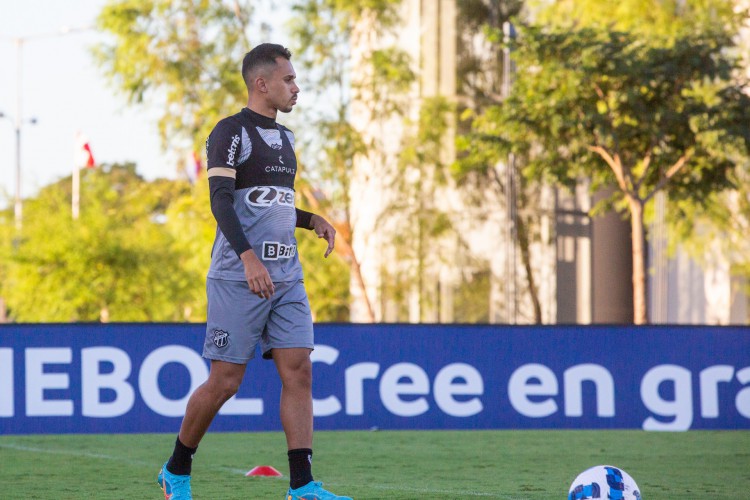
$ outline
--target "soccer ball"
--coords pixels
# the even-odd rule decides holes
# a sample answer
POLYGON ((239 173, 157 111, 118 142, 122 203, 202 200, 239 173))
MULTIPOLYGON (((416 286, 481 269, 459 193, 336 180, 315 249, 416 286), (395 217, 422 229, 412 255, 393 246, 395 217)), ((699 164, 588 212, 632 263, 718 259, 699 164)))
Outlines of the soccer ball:
POLYGON ((599 465, 586 470, 576 477, 569 489, 568 500, 600 499, 621 500, 642 500, 639 488, 631 476, 621 469, 608 465, 599 465))

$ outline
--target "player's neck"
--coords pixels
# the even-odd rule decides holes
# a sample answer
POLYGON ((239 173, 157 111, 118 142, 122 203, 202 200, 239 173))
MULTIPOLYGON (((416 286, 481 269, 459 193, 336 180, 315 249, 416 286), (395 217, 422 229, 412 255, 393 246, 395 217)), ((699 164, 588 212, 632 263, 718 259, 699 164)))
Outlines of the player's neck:
POLYGON ((268 106, 263 103, 255 102, 249 100, 247 104, 247 108, 252 111, 261 115, 269 118, 275 121, 276 119, 278 110, 272 106, 268 106))

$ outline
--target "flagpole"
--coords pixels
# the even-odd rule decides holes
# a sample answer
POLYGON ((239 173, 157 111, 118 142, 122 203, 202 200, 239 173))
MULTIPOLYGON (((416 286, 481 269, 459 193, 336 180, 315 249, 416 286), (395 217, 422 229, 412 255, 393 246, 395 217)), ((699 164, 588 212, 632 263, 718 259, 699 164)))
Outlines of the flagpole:
POLYGON ((73 220, 77 220, 79 218, 80 206, 80 172, 82 161, 82 157, 81 150, 85 142, 82 132, 80 130, 76 132, 74 144, 74 149, 72 179, 71 211, 73 220))
POLYGON ((80 167, 76 161, 74 165, 72 177, 72 219, 76 221, 79 217, 80 201, 80 167))

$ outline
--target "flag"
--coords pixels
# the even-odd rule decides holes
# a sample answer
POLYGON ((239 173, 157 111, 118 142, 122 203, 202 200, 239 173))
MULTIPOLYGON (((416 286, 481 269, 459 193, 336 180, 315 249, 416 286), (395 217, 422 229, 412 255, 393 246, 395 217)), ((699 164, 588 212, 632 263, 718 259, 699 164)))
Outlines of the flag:
POLYGON ((89 141, 82 133, 78 132, 76 135, 76 142, 77 142, 75 163, 77 168, 94 168, 96 164, 89 141))
POLYGON ((187 163, 186 168, 186 172, 187 176, 191 183, 195 183, 200 177, 202 169, 203 168, 201 155, 198 151, 193 151, 190 159, 187 163))
POLYGON ((91 150, 90 144, 87 142, 82 145, 84 151, 85 159, 85 168, 94 168, 96 164, 91 150))

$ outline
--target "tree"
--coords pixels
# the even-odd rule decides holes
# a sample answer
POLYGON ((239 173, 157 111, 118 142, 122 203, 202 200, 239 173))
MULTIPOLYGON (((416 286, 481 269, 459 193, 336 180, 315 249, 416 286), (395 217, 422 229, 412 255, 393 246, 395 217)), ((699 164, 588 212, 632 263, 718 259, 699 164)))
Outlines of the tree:
POLYGON ((536 24, 569 28, 576 26, 594 26, 605 27, 618 31, 625 31, 648 37, 653 36, 671 38, 692 33, 716 33, 720 32, 736 34, 742 24, 743 14, 736 8, 737 0, 558 0, 551 2, 544 0, 530 0, 531 7, 536 13, 536 24))
MULTIPOLYGON (((515 295, 527 296, 532 314, 531 321, 537 324, 542 323, 542 309, 531 253, 532 244, 541 240, 540 228, 539 185, 518 175, 526 158, 518 156, 510 162, 507 154, 494 145, 494 135, 472 133, 472 118, 476 119, 477 128, 488 108, 499 104, 505 97, 513 78, 513 66, 509 51, 503 50, 502 26, 521 12, 523 1, 474 0, 459 3, 458 93, 461 99, 459 130, 457 141, 460 155, 453 168, 454 176, 460 185, 472 187, 467 191, 482 194, 465 198, 471 205, 487 211, 487 215, 499 205, 504 205, 512 220, 513 244, 518 246, 526 283, 524 293, 515 295), (501 175, 497 168, 502 163, 507 175, 501 175), (488 204, 488 198, 496 202, 488 204), (478 36, 483 43, 477 43, 478 36)), ((509 255, 511 267, 517 265, 509 255)), ((515 309, 512 304, 505 304, 510 309, 515 309)))
POLYGON ((495 137, 500 149, 529 157, 524 174, 533 179, 543 179, 571 186, 581 177, 590 178, 592 190, 611 185, 616 189, 612 202, 630 216, 633 249, 634 323, 646 324, 644 208, 659 191, 665 191, 671 200, 703 203, 715 192, 731 188, 731 174, 737 165, 737 159, 750 150, 750 133, 746 125, 750 119, 750 101, 747 84, 736 80, 736 60, 725 49, 732 46, 732 40, 723 32, 674 35, 647 39, 632 33, 597 27, 557 29, 528 26, 523 29, 515 46, 518 76, 510 96, 501 106, 489 109, 480 127, 495 137))
POLYGON ((305 0, 294 3, 293 10, 297 15, 291 25, 292 34, 297 40, 299 58, 319 101, 324 103, 309 120, 317 133, 312 148, 322 152, 310 159, 311 172, 317 187, 303 184, 298 189, 307 203, 315 211, 321 211, 337 229, 337 244, 346 260, 350 263, 351 275, 364 303, 366 321, 373 322, 375 317, 372 301, 362 272, 361 259, 354 250, 355 226, 352 220, 351 184, 357 158, 376 156, 382 148, 377 142, 368 142, 352 123, 351 105, 356 99, 365 102, 372 114, 390 115, 396 112, 393 95, 403 91, 413 79, 405 53, 392 47, 373 50, 366 54, 361 65, 369 69, 359 76, 352 71, 352 48, 364 43, 366 37, 376 37, 394 26, 399 0, 379 0, 368 2, 349 0, 305 0))
MULTIPOLYGON (((251 47, 250 33, 252 8, 250 1, 166 0, 109 0, 97 18, 97 27, 113 38, 95 47, 94 55, 109 82, 127 98, 128 104, 149 107, 160 111, 158 124, 164 148, 201 151, 206 138, 219 119, 236 112, 246 104, 246 90, 240 72, 242 58, 251 47)), ((202 178, 192 190, 172 200, 166 213, 165 229, 187 252, 182 263, 190 270, 200 269, 201 279, 193 282, 188 303, 184 304, 186 316, 193 321, 205 316, 205 293, 203 283, 216 226, 209 209, 207 182, 202 178)), ((319 244, 307 234, 299 232, 301 261, 314 258, 315 277, 308 273, 306 284, 311 295, 325 297, 310 302, 317 321, 342 320, 341 302, 326 295, 332 290, 341 291, 341 263, 337 251, 320 265, 319 244)), ((298 179, 298 188, 308 186, 304 179, 298 179)), ((337 249, 347 248, 338 241, 337 249)), ((303 195, 315 189, 302 189, 303 195)))
POLYGON ((168 0, 110 0, 102 9, 96 20, 97 28, 111 36, 112 40, 97 45, 94 49, 94 56, 109 82, 127 98, 129 104, 152 106, 160 112, 158 123, 162 144, 174 148, 180 147, 199 152, 207 136, 219 119, 236 112, 245 104, 246 93, 240 70, 242 58, 251 45, 247 35, 252 10, 248 1, 168 0))
POLYGON ((400 285, 390 292, 399 297, 404 288, 416 294, 419 322, 430 320, 425 312, 436 306, 435 291, 429 285, 428 275, 441 261, 440 252, 435 250, 440 246, 435 243, 452 229, 451 219, 439 191, 446 187, 449 177, 449 166, 446 161, 443 145, 449 126, 448 117, 456 112, 445 97, 422 98, 418 122, 409 126, 409 131, 402 140, 402 147, 398 163, 398 175, 392 177, 389 187, 394 193, 398 193, 386 207, 377 226, 388 225, 394 234, 391 243, 401 265, 394 268, 390 263, 382 269, 388 283, 400 285))
POLYGON ((182 260, 190 256, 163 229, 162 216, 170 200, 186 190, 186 185, 167 181, 146 182, 136 174, 134 164, 102 166, 95 171, 82 171, 81 189, 84 197, 79 219, 72 221, 70 207, 70 177, 44 187, 35 198, 26 201, 23 237, 3 249, 7 257, 2 289, 13 320, 22 322, 83 321, 174 321, 183 319, 184 306, 191 300, 191 290, 201 278, 197 271, 181 265, 182 260))

